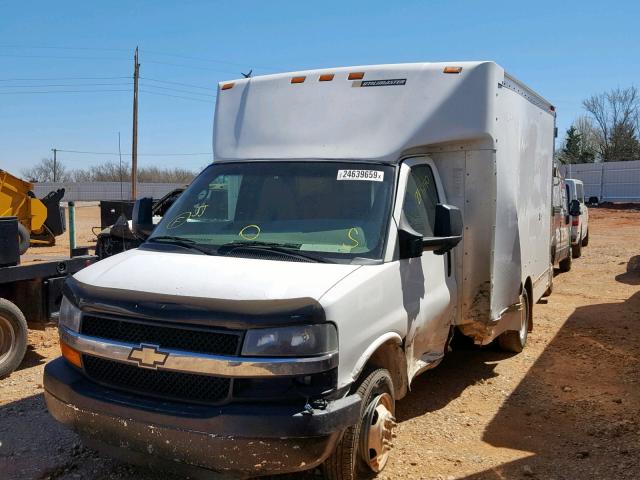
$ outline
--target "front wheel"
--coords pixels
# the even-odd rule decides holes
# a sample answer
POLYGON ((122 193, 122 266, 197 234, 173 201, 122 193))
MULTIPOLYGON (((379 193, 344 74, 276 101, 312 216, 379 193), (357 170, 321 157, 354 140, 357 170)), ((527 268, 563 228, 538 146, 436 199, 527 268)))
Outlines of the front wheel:
POLYGON ((589 240, 589 230, 587 230, 587 232, 585 236, 582 240, 582 246, 584 247, 588 246, 589 240))
POLYGON ((324 477, 328 480, 355 480, 360 472, 374 474, 383 470, 388 460, 395 424, 395 398, 393 384, 390 374, 386 369, 377 369, 370 372, 358 386, 357 392, 362 398, 359 423, 347 428, 336 448, 323 465, 324 477))
POLYGON ((517 331, 512 331, 510 330, 503 333, 498 337, 498 342, 501 349, 509 352, 520 353, 524 348, 527 340, 530 322, 531 308, 529 294, 526 288, 523 289, 521 304, 521 308, 520 329, 517 331))

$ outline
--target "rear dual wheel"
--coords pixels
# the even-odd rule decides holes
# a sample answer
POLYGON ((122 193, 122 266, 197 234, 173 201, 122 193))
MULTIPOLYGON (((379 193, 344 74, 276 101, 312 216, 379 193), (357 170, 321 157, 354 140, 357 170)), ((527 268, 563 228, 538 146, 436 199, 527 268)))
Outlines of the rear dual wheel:
POLYGON ((529 328, 531 321, 531 307, 528 289, 524 288, 522 294, 520 316, 520 327, 518 331, 514 331, 510 330, 503 333, 498 337, 498 343, 501 349, 509 352, 520 353, 524 348, 527 340, 529 328))
POLYGON ((370 475, 377 473, 383 470, 387 463, 392 446, 393 430, 396 424, 395 419, 395 400, 392 379, 387 369, 376 369, 367 374, 358 387, 356 392, 362 399, 359 423, 348 428, 332 454, 323 465, 324 475, 327 480, 354 480, 359 478, 359 474, 370 475))
POLYGON ((24 357, 27 346, 27 323, 25 317, 17 306, 8 300, 0 298, 0 378, 9 374, 18 367, 24 357))

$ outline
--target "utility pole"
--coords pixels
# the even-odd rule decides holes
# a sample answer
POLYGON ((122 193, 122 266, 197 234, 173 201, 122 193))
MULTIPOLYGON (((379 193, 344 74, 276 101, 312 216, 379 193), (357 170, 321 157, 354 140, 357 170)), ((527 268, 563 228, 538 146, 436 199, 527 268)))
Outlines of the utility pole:
POLYGON ((131 192, 132 200, 137 199, 137 161, 138 111, 138 91, 139 69, 140 65, 138 62, 138 47, 136 47, 134 57, 134 63, 133 106, 133 114, 132 137, 132 151, 131 192))
POLYGON ((57 180, 57 149, 54 148, 52 149, 53 153, 53 182, 56 182, 57 180))

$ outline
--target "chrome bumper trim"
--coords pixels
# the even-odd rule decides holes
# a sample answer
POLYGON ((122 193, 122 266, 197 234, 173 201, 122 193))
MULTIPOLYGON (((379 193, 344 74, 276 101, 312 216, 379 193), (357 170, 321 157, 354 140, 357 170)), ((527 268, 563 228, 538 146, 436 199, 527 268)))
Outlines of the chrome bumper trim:
POLYGON ((338 352, 315 357, 293 358, 268 358, 212 355, 155 347, 157 353, 164 362, 150 365, 142 365, 140 361, 130 358, 133 351, 137 350, 146 345, 127 343, 93 337, 74 332, 65 327, 60 327, 60 339, 74 349, 82 353, 133 365, 144 368, 226 377, 259 377, 307 375, 324 372, 337 367, 338 363, 338 352))

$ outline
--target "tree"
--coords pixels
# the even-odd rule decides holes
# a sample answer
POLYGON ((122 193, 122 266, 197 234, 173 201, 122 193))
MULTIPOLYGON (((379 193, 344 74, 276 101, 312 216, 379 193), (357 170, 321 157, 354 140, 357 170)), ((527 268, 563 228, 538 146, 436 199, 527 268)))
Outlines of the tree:
POLYGON ((637 148, 638 144, 638 134, 640 118, 640 94, 637 88, 633 86, 624 89, 618 88, 600 94, 594 95, 583 101, 583 106, 594 121, 600 137, 598 152, 604 161, 630 160, 636 158, 640 152, 637 148))
POLYGON ((637 137, 635 130, 632 126, 625 124, 619 124, 614 126, 611 136, 611 149, 615 152, 615 157, 618 161, 635 160, 640 159, 640 142, 637 137))
POLYGON ((563 147, 559 155, 559 160, 563 163, 567 164, 584 163, 591 163, 595 161, 595 153, 591 146, 586 144, 585 139, 583 135, 576 126, 572 125, 567 131, 563 147))
POLYGON ((70 178, 65 166, 62 162, 58 161, 54 162, 54 160, 49 158, 45 158, 33 167, 28 169, 24 169, 20 172, 24 178, 32 182, 51 182, 55 181, 60 182, 68 181, 70 178))
POLYGON ((560 159, 564 163, 579 163, 580 153, 580 149, 581 137, 580 133, 578 133, 576 128, 572 125, 566 132, 566 138, 562 150, 560 159))

